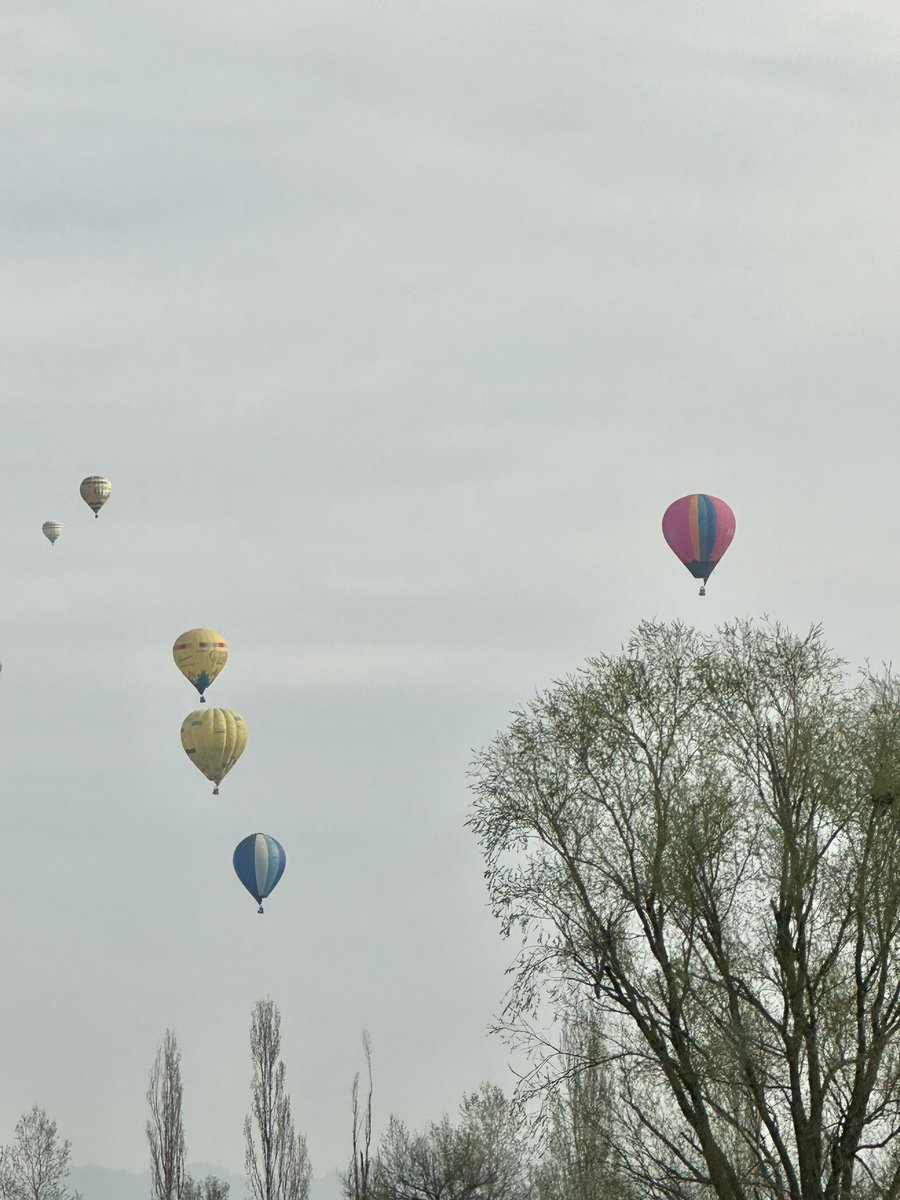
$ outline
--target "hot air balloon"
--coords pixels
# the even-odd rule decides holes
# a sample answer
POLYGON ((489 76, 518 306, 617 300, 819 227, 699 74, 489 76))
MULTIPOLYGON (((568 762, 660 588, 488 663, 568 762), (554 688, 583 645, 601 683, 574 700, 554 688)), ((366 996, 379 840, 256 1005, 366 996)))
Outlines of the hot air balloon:
POLYGON ((236 874, 243 885, 259 904, 258 913, 263 914, 262 901, 268 896, 277 884, 285 869, 286 858, 284 848, 272 836, 262 833, 255 833, 242 840, 234 850, 233 863, 236 874))
POLYGON ((198 690, 201 702, 205 702, 204 692, 215 679, 225 665, 228 655, 228 645, 222 635, 209 629, 198 628, 187 631, 178 638, 173 647, 173 656, 176 664, 185 676, 198 690))
POLYGON ((96 519, 99 515, 99 510, 105 504, 111 493, 112 484, 109 480, 100 476, 87 476, 80 484, 80 495, 94 513, 96 519))
POLYGON ((191 712, 181 726, 181 739, 184 750, 202 773, 216 785, 212 794, 218 795, 220 783, 242 754, 247 742, 247 727, 240 715, 228 709, 210 708, 191 712))
POLYGON ((703 494, 692 494, 681 498, 670 504, 663 515, 662 528, 666 542, 695 578, 702 580, 699 595, 705 596, 705 583, 732 541, 735 530, 735 516, 728 504, 714 496, 703 494))
POLYGON ((42 531, 44 535, 50 542, 53 545, 62 532, 63 527, 61 523, 53 521, 45 521, 42 526, 42 531))

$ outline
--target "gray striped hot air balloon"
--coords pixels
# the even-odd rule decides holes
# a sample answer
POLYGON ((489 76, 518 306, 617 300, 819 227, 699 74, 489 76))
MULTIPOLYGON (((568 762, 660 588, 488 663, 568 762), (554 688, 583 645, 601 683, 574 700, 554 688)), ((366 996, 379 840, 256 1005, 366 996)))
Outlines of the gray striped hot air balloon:
POLYGON ((112 486, 109 480, 100 476, 95 475, 84 478, 80 485, 80 495, 94 513, 96 519, 99 515, 99 510, 106 502, 110 495, 112 486))
POLYGON ((52 546, 60 535, 62 531, 63 527, 61 523, 54 521, 45 521, 42 526, 42 531, 44 535, 50 542, 52 546))

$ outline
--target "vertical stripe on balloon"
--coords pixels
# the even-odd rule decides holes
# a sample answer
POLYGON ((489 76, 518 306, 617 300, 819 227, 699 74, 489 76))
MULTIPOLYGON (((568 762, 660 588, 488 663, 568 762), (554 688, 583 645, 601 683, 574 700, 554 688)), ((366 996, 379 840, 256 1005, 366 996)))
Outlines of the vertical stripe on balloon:
POLYGON ((267 893, 267 889, 269 870, 269 847, 268 840, 265 835, 260 833, 256 835, 254 851, 254 865, 258 897, 264 897, 267 893))
POLYGON ((688 527, 693 555, 694 560, 701 558, 700 551, 699 524, 698 511, 700 495, 693 495, 689 498, 688 511, 688 527))
POLYGON ((716 527, 716 512, 715 507, 707 495, 702 494, 697 497, 698 542, 701 549, 698 557, 702 562, 710 560, 715 539, 716 527))

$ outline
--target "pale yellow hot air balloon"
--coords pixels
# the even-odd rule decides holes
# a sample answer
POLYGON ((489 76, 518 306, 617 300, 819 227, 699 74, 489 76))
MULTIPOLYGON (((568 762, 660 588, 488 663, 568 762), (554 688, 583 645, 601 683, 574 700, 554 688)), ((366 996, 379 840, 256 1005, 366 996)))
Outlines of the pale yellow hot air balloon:
POLYGON ((110 481, 102 476, 87 476, 80 484, 80 493, 82 498, 94 512, 95 518, 99 516, 99 510, 105 504, 111 493, 112 486, 110 481))
POLYGON ((185 751, 201 772, 216 785, 212 794, 219 795, 219 784, 241 756, 247 741, 247 728, 241 716, 231 710, 219 708, 192 711, 181 726, 181 740, 185 751))
POLYGON ((62 532, 63 527, 61 523, 53 521, 45 521, 42 526, 42 531, 44 535, 50 542, 53 545, 62 532))
POLYGON ((225 665, 228 655, 228 645, 222 635, 210 629, 198 628, 187 631, 178 638, 173 647, 173 655, 175 663, 188 680, 196 687, 200 695, 201 702, 205 702, 204 693, 225 665))

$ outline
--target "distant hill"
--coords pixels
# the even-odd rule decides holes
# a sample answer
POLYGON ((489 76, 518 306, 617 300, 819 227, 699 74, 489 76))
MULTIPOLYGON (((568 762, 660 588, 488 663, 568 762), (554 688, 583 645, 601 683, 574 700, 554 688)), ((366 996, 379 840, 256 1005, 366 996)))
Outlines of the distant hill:
MULTIPOLYGON (((72 1167, 70 1173, 70 1186, 79 1192, 84 1200, 150 1200, 150 1171, 136 1173, 93 1165, 80 1167, 72 1167)), ((190 1164, 187 1170, 196 1179, 202 1179, 209 1175, 213 1175, 230 1184, 229 1200, 247 1200, 248 1193, 244 1177, 206 1164, 190 1164)), ((341 1200, 341 1189, 340 1182, 336 1175, 313 1178, 309 1200, 341 1200)))

